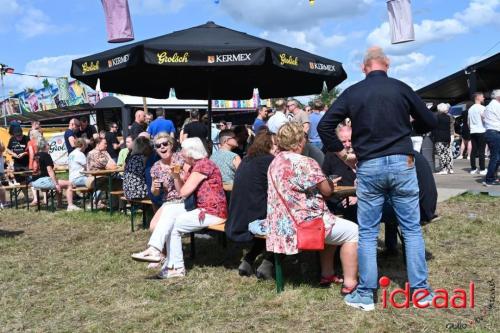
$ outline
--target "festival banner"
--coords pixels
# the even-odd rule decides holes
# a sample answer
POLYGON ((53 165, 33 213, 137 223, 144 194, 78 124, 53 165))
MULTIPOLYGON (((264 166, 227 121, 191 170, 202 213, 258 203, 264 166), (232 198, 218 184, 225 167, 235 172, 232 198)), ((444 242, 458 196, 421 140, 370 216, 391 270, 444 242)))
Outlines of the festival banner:
POLYGON ((56 135, 48 138, 49 148, 49 153, 55 165, 68 165, 68 155, 64 139, 64 135, 56 135))
POLYGON ((246 100, 237 100, 239 101, 231 100, 212 100, 212 108, 236 109, 234 110, 241 109, 255 109, 262 105, 270 105, 270 100, 261 100, 259 94, 258 89, 254 89, 252 99, 246 100))
POLYGON ((8 98, 0 103, 1 115, 10 115, 22 113, 19 105, 19 99, 17 98, 8 98))

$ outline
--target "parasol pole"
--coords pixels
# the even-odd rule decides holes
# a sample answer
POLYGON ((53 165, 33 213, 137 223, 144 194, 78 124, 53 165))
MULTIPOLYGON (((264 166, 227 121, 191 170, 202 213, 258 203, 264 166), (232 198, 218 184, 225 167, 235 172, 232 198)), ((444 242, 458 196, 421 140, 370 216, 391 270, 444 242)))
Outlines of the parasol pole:
POLYGON ((142 97, 143 102, 143 106, 144 112, 146 115, 148 111, 147 106, 147 101, 146 97, 142 97))
POLYGON ((211 127, 212 121, 212 101, 211 88, 211 84, 209 84, 208 88, 207 101, 208 105, 207 106, 208 124, 208 136, 207 140, 210 141, 211 141, 211 137, 212 125, 211 127))
MULTIPOLYGON (((4 75, 3 71, 0 71, 0 77, 2 89, 1 91, 2 93, 2 97, 6 96, 5 95, 4 77, 4 75)), ((4 126, 7 127, 7 116, 6 111, 7 113, 7 107, 3 108, 4 126)))

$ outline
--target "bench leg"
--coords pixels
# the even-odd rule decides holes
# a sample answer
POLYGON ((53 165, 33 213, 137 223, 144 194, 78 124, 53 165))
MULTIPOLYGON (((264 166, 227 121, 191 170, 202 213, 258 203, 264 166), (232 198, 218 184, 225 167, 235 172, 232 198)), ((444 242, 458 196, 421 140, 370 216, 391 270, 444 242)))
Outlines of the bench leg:
POLYGON ((51 212, 55 212, 56 208, 55 210, 54 198, 55 200, 56 191, 54 190, 50 190, 51 207, 51 212))
POLYGON ((133 203, 131 203, 131 209, 130 207, 131 215, 131 231, 134 232, 134 220, 135 208, 133 203))
POLYGON ((26 179, 26 196, 25 200, 27 208, 28 212, 29 210, 29 192, 28 183, 26 179))
POLYGON ((190 257, 193 261, 195 258, 196 253, 195 242, 195 234, 196 233, 192 232, 190 234, 190 257))
POLYGON ((147 208, 145 204, 142 204, 142 221, 143 229, 146 229, 147 227, 147 212, 146 210, 147 208))
POLYGON ((18 208, 18 192, 16 188, 14 191, 15 195, 14 197, 15 203, 15 207, 17 211, 18 208))
POLYGON ((276 287, 277 293, 280 293, 284 291, 284 282, 282 268, 281 263, 282 265, 282 255, 277 253, 274 253, 275 269, 275 277, 276 287))
POLYGON ((41 209, 40 198, 39 190, 37 189, 36 190, 36 194, 37 206, 37 210, 39 213, 41 209))
POLYGON ((88 193, 83 193, 82 197, 83 201, 83 209, 85 213, 86 210, 86 197, 88 193))
POLYGON ((10 207, 11 207, 15 206, 13 204, 13 190, 11 189, 9 189, 9 195, 10 203, 10 207))

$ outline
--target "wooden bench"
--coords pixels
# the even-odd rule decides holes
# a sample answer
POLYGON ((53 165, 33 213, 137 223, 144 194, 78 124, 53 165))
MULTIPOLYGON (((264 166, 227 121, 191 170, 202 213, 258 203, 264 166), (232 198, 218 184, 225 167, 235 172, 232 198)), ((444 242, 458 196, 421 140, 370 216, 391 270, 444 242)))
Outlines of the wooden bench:
POLYGON ((40 192, 45 193, 46 193, 45 199, 46 209, 48 212, 49 210, 49 197, 51 202, 51 207, 50 211, 55 213, 56 207, 55 209, 54 199, 56 195, 56 189, 51 189, 33 188, 35 189, 37 204, 37 211, 41 210, 40 196, 40 192))
MULTIPOLYGON (((86 211, 86 199, 88 194, 89 196, 89 193, 92 193, 92 189, 90 189, 86 187, 77 187, 72 189, 74 193, 75 192, 78 192, 84 194, 82 195, 83 201, 83 210, 86 211)), ((92 196, 88 199, 92 200, 92 196)))
MULTIPOLYGON (((10 206, 15 208, 18 209, 19 203, 18 197, 19 195, 19 190, 23 191, 25 188, 28 192, 28 189, 31 187, 25 184, 17 184, 19 185, 14 185, 2 186, 4 190, 8 190, 9 192, 10 206)), ((28 211, 29 209, 29 197, 28 195, 25 199, 27 207, 28 211)))
MULTIPOLYGON (((134 224, 134 215, 138 209, 137 206, 139 206, 142 208, 142 212, 143 228, 145 229, 147 228, 149 224, 147 221, 146 212, 146 208, 149 206, 153 207, 153 205, 152 201, 148 199, 130 200, 123 196, 121 196, 119 200, 124 201, 130 203, 131 219, 131 231, 135 233, 134 224)), ((124 210, 126 215, 126 205, 124 210)))

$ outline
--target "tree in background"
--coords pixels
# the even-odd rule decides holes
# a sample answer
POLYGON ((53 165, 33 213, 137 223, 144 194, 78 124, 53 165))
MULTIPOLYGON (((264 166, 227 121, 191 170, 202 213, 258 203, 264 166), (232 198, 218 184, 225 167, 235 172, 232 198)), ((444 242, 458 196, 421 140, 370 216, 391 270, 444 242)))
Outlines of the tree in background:
POLYGON ((320 99, 324 104, 325 105, 329 107, 333 102, 340 94, 341 93, 341 89, 337 87, 333 88, 329 92, 326 86, 325 84, 320 95, 316 95, 308 102, 309 106, 313 107, 313 102, 318 99, 320 99))

